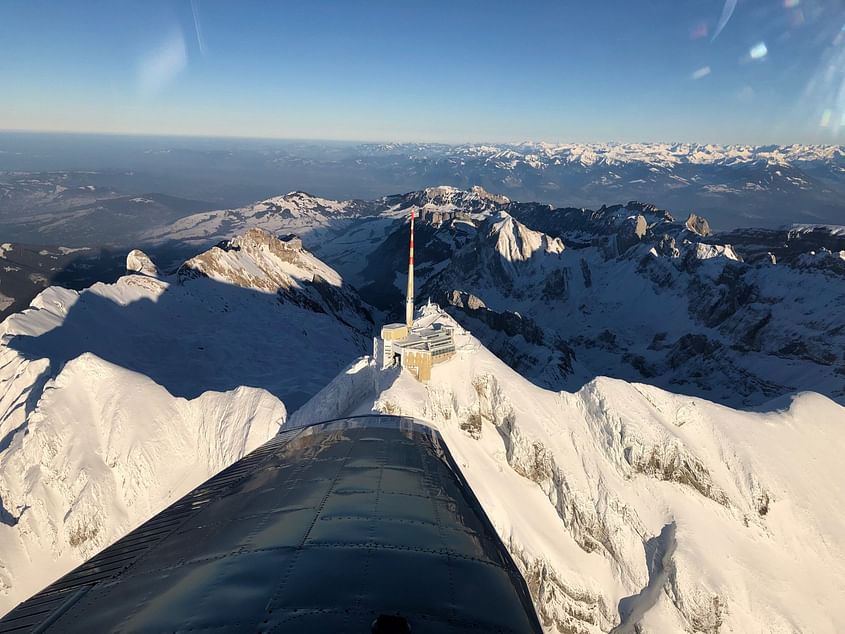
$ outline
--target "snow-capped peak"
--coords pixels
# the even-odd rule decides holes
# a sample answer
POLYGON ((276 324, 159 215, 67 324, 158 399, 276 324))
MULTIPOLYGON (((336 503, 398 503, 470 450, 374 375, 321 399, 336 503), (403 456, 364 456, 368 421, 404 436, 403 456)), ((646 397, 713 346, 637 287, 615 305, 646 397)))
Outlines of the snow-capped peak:
POLYGON ((599 164, 613 165, 640 162, 661 167, 670 167, 682 164, 693 164, 698 165, 764 162, 774 166, 789 165, 796 162, 835 161, 845 159, 845 151, 842 146, 808 145, 770 146, 726 145, 683 143, 566 143, 527 142, 514 145, 464 145, 450 148, 449 155, 459 156, 464 155, 474 156, 514 167, 521 163, 528 165, 535 164, 542 166, 555 163, 576 164, 587 167, 599 164))
POLYGON ((297 216, 315 212, 320 213, 341 213, 350 206, 350 201, 339 201, 327 199, 299 190, 295 190, 284 195, 274 197, 255 203, 252 207, 257 210, 269 210, 279 212, 286 211, 297 216))
POLYGON ((242 287, 274 293, 282 289, 301 286, 302 282, 311 282, 316 276, 338 288, 343 283, 340 275, 303 248, 300 240, 292 236, 282 240, 262 229, 254 228, 231 240, 225 241, 203 253, 188 260, 178 270, 179 280, 185 280, 201 276, 242 287))
POLYGON ((436 204, 441 204, 444 202, 453 202, 457 203, 473 200, 483 200, 502 205, 509 203, 510 199, 505 196, 491 193, 487 191, 482 187, 478 185, 473 186, 468 190, 463 190, 453 186, 445 185, 441 185, 423 189, 424 196, 430 201, 436 204))
POLYGON ((564 250, 564 244, 561 240, 530 229, 505 212, 500 212, 498 220, 493 223, 488 234, 496 239, 496 252, 509 262, 527 261, 533 257, 535 253, 539 251, 549 254, 561 254, 564 250))

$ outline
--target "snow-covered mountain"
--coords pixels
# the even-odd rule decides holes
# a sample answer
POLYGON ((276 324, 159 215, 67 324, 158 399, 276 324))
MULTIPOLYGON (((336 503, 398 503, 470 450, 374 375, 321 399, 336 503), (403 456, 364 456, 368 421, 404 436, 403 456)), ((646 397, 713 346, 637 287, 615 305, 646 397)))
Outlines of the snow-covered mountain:
MULTIPOLYGON (((421 288, 421 293, 453 305, 453 311, 498 354, 531 379, 547 387, 575 389, 595 376, 606 375, 651 383, 671 390, 701 395, 734 405, 754 405, 797 390, 814 390, 839 399, 845 397, 845 289, 842 274, 845 239, 835 251, 808 251, 790 258, 752 258, 743 262, 744 248, 720 242, 720 236, 701 236, 704 223, 695 217, 677 223, 666 212, 634 203, 591 215, 579 212, 575 223, 554 218, 558 213, 546 209, 545 224, 558 227, 554 237, 535 232, 534 242, 559 240, 571 246, 550 257, 548 251, 535 251, 528 266, 501 247, 529 228, 502 211, 508 222, 489 220, 479 226, 474 238, 453 252, 421 288)), ((532 219, 525 209, 514 207, 511 212, 532 219)), ((426 252, 422 242, 419 258, 426 252)))
MULTIPOLYGON (((218 151, 189 147, 193 143, 184 138, 167 147, 149 148, 133 156, 114 157, 93 171, 53 171, 55 165, 28 172, 51 154, 20 147, 20 153, 0 151, 0 235, 4 241, 75 246, 144 247, 142 237, 156 226, 201 211, 247 203, 280 192, 303 188, 333 199, 373 199, 387 192, 417 191, 443 184, 467 190, 475 184, 517 200, 589 207, 630 200, 645 200, 684 215, 691 212, 707 216, 718 230, 749 226, 772 228, 793 222, 841 224, 845 208, 845 153, 842 146, 732 146, 680 143, 544 143, 447 145, 426 143, 383 144, 281 143, 259 149, 220 140, 218 151)), ((108 157, 112 140, 99 139, 103 144, 90 153, 108 157)), ((264 209, 286 208, 286 201, 269 198, 264 209)), ((54 152, 61 143, 47 142, 54 152)))
POLYGON ((845 212, 842 202, 845 191, 845 150, 840 146, 751 146, 675 143, 648 143, 556 144, 542 143, 445 145, 429 144, 383 144, 362 146, 360 161, 370 169, 393 170, 406 181, 434 179, 464 188, 477 183, 490 190, 505 193, 511 198, 593 207, 609 200, 648 200, 669 209, 707 214, 717 227, 726 229, 750 225, 772 227, 788 222, 840 222, 845 212))
POLYGON ((141 238, 142 242, 202 245, 223 240, 248 228, 260 228, 273 234, 286 233, 295 234, 316 246, 329 242, 351 228, 349 224, 355 221, 402 217, 411 208, 421 208, 431 213, 439 211, 453 213, 459 211, 478 214, 488 212, 510 202, 506 197, 489 193, 479 186, 465 191, 451 186, 437 186, 406 194, 387 196, 371 201, 349 200, 342 201, 330 200, 299 191, 267 199, 242 208, 219 210, 195 214, 147 232, 141 238))
MULTIPOLYGON (((218 213, 222 218, 238 218, 238 227, 260 226, 283 232, 301 229, 303 242, 355 286, 367 302, 388 311, 401 308, 407 252, 407 225, 402 221, 412 208, 418 213, 416 254, 419 297, 434 297, 507 363, 543 387, 575 390, 596 376, 612 376, 706 397, 735 406, 753 406, 795 391, 813 390, 841 400, 845 392, 845 287, 842 283, 845 229, 826 225, 799 225, 780 230, 748 229, 713 234, 707 219, 691 213, 681 220, 654 205, 632 202, 592 210, 517 202, 483 191, 439 187, 347 206, 295 193, 287 196, 284 210, 268 214, 264 204, 218 213), (303 216, 312 224, 303 229, 303 216)), ((180 235, 194 245, 220 239, 229 221, 205 226, 203 215, 185 220, 198 228, 180 235)))
MULTIPOLYGON (((836 162, 841 166, 845 158, 845 150, 842 146, 806 145, 795 144, 786 146, 769 145, 765 146, 682 143, 566 143, 526 142, 518 144, 468 144, 448 147, 450 152, 457 156, 473 156, 507 165, 514 166, 522 162, 543 165, 575 163, 586 166, 602 163, 607 164, 646 163, 652 166, 730 164, 754 163, 761 161, 774 165, 788 165, 796 163, 811 163, 836 162)), ((371 146, 373 151, 394 152, 398 149, 413 151, 413 144, 371 146)))
POLYGON ((368 210, 367 205, 359 201, 335 201, 313 196, 304 192, 295 191, 282 196, 273 197, 242 208, 204 212, 188 216, 173 223, 150 231, 142 236, 142 241, 173 241, 191 244, 206 243, 210 240, 217 241, 225 239, 248 228, 258 227, 272 233, 288 232, 303 235, 326 228, 334 221, 360 216, 368 210))
POLYGON ((283 241, 255 228, 190 259, 174 275, 157 277, 156 267, 141 251, 133 251, 127 261, 130 273, 113 284, 97 284, 81 293, 53 286, 42 292, 25 312, 13 315, 0 324, 0 580, 0 614, 110 543, 201 482, 274 435, 288 415, 325 385, 339 370, 368 347, 373 321, 360 300, 335 271, 314 257, 295 238, 283 241))
POLYGON ((158 267, 142 250, 129 253, 127 277, 80 292, 51 287, 0 328, 0 527, 0 611, 116 538, 209 475, 273 434, 289 413, 289 426, 369 411, 408 414, 437 425, 529 582, 538 610, 550 632, 634 631, 655 632, 839 631, 845 626, 836 607, 845 587, 842 451, 845 420, 845 228, 815 224, 714 234, 706 218, 635 202, 589 210, 518 202, 483 190, 442 186, 368 201, 332 201, 297 192, 246 207, 191 216, 149 235, 156 244, 194 251, 178 268, 158 267), (415 210, 418 298, 433 297, 448 312, 426 309, 419 319, 457 326, 459 351, 424 386, 395 368, 382 372, 363 354, 376 321, 366 302, 388 313, 401 310, 410 211, 415 210))
POLYGON ((431 311, 420 316, 423 322, 439 321, 457 327, 457 356, 434 369, 431 382, 422 384, 397 369, 381 371, 366 357, 353 364, 293 416, 288 424, 293 426, 339 416, 373 411, 414 416, 438 427, 472 487, 525 576, 541 618, 549 632, 632 632, 639 621, 639 632, 838 632, 845 626, 839 604, 845 589, 845 514, 842 503, 845 408, 818 394, 802 393, 758 411, 734 410, 701 398, 677 395, 649 385, 597 377, 575 392, 548 391, 526 381, 448 317, 431 311))

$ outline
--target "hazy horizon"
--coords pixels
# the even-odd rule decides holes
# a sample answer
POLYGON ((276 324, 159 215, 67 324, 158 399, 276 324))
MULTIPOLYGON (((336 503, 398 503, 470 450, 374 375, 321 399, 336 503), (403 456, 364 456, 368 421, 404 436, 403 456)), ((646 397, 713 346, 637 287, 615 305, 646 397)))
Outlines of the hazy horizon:
POLYGON ((459 141, 378 138, 368 139, 317 137, 287 137, 228 135, 163 133, 155 132, 140 132, 28 129, 0 128, 0 134, 87 136, 92 137, 154 139, 184 139, 189 140, 279 142, 349 145, 364 144, 418 144, 454 146, 500 145, 509 146, 533 144, 566 145, 707 145, 715 146, 786 147, 795 145, 829 147, 845 147, 845 137, 839 142, 772 142, 756 143, 734 142, 726 143, 706 140, 674 139, 642 140, 625 141, 611 138, 605 139, 580 141, 567 139, 528 138, 515 140, 468 139, 459 141))

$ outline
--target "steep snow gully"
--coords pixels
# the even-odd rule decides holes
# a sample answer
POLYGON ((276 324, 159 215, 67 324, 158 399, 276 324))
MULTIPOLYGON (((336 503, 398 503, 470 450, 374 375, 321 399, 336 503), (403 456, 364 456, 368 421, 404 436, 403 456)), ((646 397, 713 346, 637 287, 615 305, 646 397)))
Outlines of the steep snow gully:
POLYGON ((646 560, 648 565, 649 579, 648 584, 636 595, 622 599, 619 603, 619 611, 621 623, 612 630, 610 634, 636 634, 636 626, 643 618, 646 612, 656 604, 663 588, 669 579, 669 572, 676 546, 676 524, 672 522, 664 527, 659 536, 649 539, 645 545, 646 560))

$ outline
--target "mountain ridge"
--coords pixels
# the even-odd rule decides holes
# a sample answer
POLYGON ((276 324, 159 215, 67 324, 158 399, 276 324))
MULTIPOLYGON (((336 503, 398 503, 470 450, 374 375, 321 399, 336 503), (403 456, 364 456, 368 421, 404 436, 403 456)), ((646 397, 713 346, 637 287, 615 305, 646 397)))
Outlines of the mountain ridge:
MULTIPOLYGON (((804 224, 781 230, 763 229, 713 233, 705 217, 688 213, 684 219, 654 205, 635 201, 592 209, 519 202, 493 195, 480 188, 464 190, 445 186, 380 198, 366 206, 366 213, 345 209, 341 200, 327 214, 318 211, 327 204, 299 198, 288 203, 310 211, 310 226, 278 214, 231 212, 239 217, 239 227, 258 226, 281 232, 298 231, 304 245, 338 269, 369 303, 382 310, 394 310, 401 304, 407 246, 407 226, 403 224, 412 209, 417 215, 417 283, 421 297, 431 296, 471 326, 489 348, 544 387, 574 389, 594 375, 609 375, 687 391, 735 405, 756 406, 796 389, 816 389, 838 400, 845 396, 845 362, 824 349, 843 336, 837 306, 845 306, 839 279, 845 250, 844 231, 837 226, 804 224), (519 261, 528 242, 546 245, 557 252, 554 257, 519 261), (501 218, 508 231, 495 233, 499 247, 482 239, 501 218), (817 305, 821 320, 804 314, 817 305)), ((189 238, 207 242, 221 236, 202 224, 189 238)))
POLYGON ((636 202, 590 210, 511 201, 483 191, 440 187, 346 206, 298 192, 230 214, 233 225, 204 213, 185 224, 195 252, 178 267, 160 267, 140 249, 128 254, 126 277, 79 292, 50 286, 26 310, 0 323, 0 377, 7 389, 0 397, 0 610, 57 576, 280 428, 371 411, 415 416, 438 427, 528 582, 538 610, 550 631, 598 634, 636 617, 645 631, 746 631, 772 623, 833 632, 839 629, 838 612, 806 608, 815 602, 832 606, 845 583, 837 569, 844 556, 835 538, 845 529, 842 512, 824 512, 835 498, 845 384, 845 361, 832 353, 843 337, 845 255, 840 228, 818 226, 733 233, 734 245, 696 216, 681 220, 654 205, 636 202), (417 314, 422 324, 434 319, 456 329, 457 357, 434 368, 432 382, 421 385, 396 367, 381 372, 366 355, 375 323, 401 309, 408 244, 408 215, 416 212, 418 297, 430 296, 446 310, 427 305, 417 314), (781 585, 801 578, 799 605, 781 602, 777 589, 757 590, 760 571, 781 585), (640 595, 654 582, 662 589, 646 604, 640 595), (191 465, 177 459, 183 451, 197 457, 191 465))
POLYGON ((621 622, 656 572, 654 554, 664 555, 667 573, 652 604, 643 604, 642 631, 736 632, 777 627, 833 632, 840 617, 833 607, 845 582, 836 567, 845 554, 834 538, 845 526, 840 509, 828 515, 826 494, 817 489, 819 473, 807 471, 809 462, 837 472, 842 438, 836 431, 845 409, 819 394, 802 393, 768 412, 745 412, 647 385, 597 376, 575 392, 553 392, 531 384, 492 354, 471 333, 435 307, 425 307, 417 314, 421 323, 436 321, 456 328, 457 357, 435 368, 430 383, 422 384, 395 368, 382 371, 367 356, 351 364, 287 422, 293 427, 325 419, 374 412, 412 416, 427 421, 440 431, 477 496, 523 572, 544 625, 552 631, 592 634, 609 631, 621 622), (793 590, 805 597, 784 603, 779 590, 797 578, 803 579, 793 590), (801 562, 813 560, 813 572, 784 552, 799 548, 801 562), (821 534, 826 554, 806 552, 821 534), (831 608, 818 610, 809 606, 818 600, 831 608), (760 574, 771 582, 759 587, 760 574), (665 531, 671 525, 671 547, 665 531), (795 564, 805 572, 789 570, 795 564))

